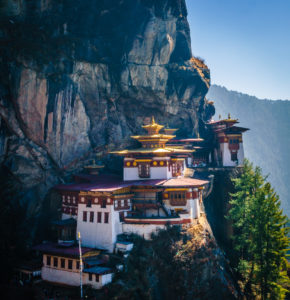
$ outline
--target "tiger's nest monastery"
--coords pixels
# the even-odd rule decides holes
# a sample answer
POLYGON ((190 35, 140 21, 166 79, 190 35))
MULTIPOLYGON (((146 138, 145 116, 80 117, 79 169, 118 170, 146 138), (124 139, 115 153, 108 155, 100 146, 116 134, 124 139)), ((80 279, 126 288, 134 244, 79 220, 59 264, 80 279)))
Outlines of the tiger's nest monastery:
POLYGON ((185 176, 186 168, 198 164, 235 166, 243 161, 242 139, 240 134, 247 129, 233 126, 238 121, 229 119, 209 123, 214 135, 214 145, 212 149, 203 145, 203 139, 194 139, 176 140, 173 134, 177 129, 164 128, 155 122, 153 117, 151 123, 143 127, 148 133, 131 137, 140 143, 140 147, 136 149, 126 149, 111 153, 123 157, 123 179, 112 175, 98 175, 99 171, 103 166, 95 163, 87 167, 87 174, 75 175, 75 183, 60 185, 55 187, 62 199, 62 219, 54 222, 53 226, 58 233, 58 243, 44 243, 33 248, 43 254, 42 278, 47 281, 76 286, 80 285, 80 268, 83 283, 99 288, 111 281, 113 273, 118 269, 118 265, 110 260, 110 253, 117 252, 126 253, 132 249, 133 244, 124 238, 132 233, 142 236, 146 239, 150 238, 151 234, 170 225, 186 226, 197 223, 202 211, 202 204, 203 190, 209 181, 185 176), (78 232, 81 236, 82 252, 84 258, 82 267, 80 263, 79 250, 76 243, 78 232))

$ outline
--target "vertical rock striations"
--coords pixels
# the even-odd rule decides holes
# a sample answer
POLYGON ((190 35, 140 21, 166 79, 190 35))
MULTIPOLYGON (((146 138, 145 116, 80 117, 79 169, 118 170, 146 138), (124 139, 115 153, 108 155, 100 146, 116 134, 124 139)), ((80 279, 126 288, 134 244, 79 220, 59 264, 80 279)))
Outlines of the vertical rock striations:
POLYGON ((128 145, 128 137, 140 131, 140 126, 146 117, 154 115, 158 122, 180 128, 179 134, 185 137, 195 135, 212 113, 207 107, 205 96, 209 88, 210 76, 208 68, 197 59, 192 58, 185 0, 91 0, 73 1, 57 0, 36 1, 22 0, 17 1, 7 0, 0 5, 0 58, 0 163, 15 179, 20 181, 29 196, 28 203, 33 203, 31 213, 38 214, 44 198, 50 187, 61 180, 67 171, 79 167, 78 162, 89 156, 96 147, 120 145, 128 145))

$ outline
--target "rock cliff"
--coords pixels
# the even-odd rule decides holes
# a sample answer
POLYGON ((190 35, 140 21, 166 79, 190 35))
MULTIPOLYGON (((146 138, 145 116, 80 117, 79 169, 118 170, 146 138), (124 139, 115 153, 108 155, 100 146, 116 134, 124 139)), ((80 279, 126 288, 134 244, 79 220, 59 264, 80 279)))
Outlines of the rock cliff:
POLYGON ((67 173, 80 168, 84 160, 90 157, 94 151, 129 145, 129 136, 140 132, 140 126, 148 116, 154 115, 158 122, 180 128, 179 134, 184 137, 194 135, 199 131, 203 134, 203 122, 208 119, 215 109, 206 103, 205 96, 209 88, 210 76, 208 68, 200 61, 192 57, 186 7, 184 0, 162 0, 158 1, 138 0, 85 0, 81 1, 39 0, 5 0, 0 6, 1 27, 0 32, 0 78, 0 161, 6 172, 22 184, 33 214, 38 213, 46 194, 50 187, 63 179, 67 173))

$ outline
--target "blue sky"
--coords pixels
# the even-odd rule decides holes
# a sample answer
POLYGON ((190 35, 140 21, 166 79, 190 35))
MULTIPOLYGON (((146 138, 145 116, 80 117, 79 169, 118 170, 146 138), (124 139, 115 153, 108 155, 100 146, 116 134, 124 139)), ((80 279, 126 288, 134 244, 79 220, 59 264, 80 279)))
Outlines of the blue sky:
POLYGON ((192 50, 193 55, 204 58, 211 71, 211 77, 212 83, 222 85, 229 89, 253 95, 259 98, 276 99, 290 99, 290 0, 186 0, 188 12, 188 20, 190 25, 192 50))

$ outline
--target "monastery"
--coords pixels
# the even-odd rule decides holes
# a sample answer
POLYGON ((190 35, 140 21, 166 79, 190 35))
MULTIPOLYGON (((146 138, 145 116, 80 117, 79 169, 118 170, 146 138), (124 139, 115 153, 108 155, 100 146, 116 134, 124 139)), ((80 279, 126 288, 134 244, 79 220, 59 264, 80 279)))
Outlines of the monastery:
POLYGON ((43 280, 79 287, 81 278, 83 284, 88 284, 95 288, 100 288, 111 281, 113 274, 122 266, 110 259, 110 253, 122 253, 126 255, 134 246, 127 237, 132 233, 140 235, 146 239, 150 239, 152 233, 171 225, 187 227, 192 224, 197 224, 200 216, 203 211, 202 201, 204 188, 208 181, 186 176, 186 168, 191 167, 206 167, 211 166, 232 167, 243 163, 243 154, 242 133, 248 129, 235 126, 238 120, 232 120, 229 115, 228 119, 208 122, 208 126, 211 130, 213 138, 210 144, 200 138, 188 139, 175 139, 174 132, 178 129, 170 129, 156 123, 153 117, 150 124, 143 126, 147 133, 143 135, 131 136, 140 143, 140 147, 136 149, 128 149, 112 152, 110 154, 123 156, 123 179, 113 175, 103 175, 98 172, 105 166, 94 163, 86 167, 86 174, 75 175, 75 183, 59 185, 55 187, 62 200, 62 218, 52 223, 58 234, 58 241, 54 243, 44 243, 35 247, 43 256, 43 263, 41 275, 43 280), (81 249, 77 245, 78 233, 81 238, 81 249), (82 252, 83 260, 79 259, 82 252))

